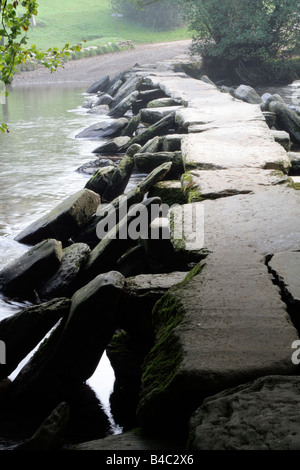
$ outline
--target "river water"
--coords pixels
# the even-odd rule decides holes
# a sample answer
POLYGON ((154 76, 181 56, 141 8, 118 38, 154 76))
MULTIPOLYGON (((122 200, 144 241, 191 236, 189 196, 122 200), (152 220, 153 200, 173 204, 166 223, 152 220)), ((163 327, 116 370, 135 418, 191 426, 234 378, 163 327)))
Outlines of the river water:
MULTIPOLYGON (((29 224, 43 215, 73 193, 83 188, 89 176, 76 172, 77 167, 96 158, 91 152, 100 142, 76 139, 75 135, 88 126, 99 121, 99 117, 88 113, 82 106, 87 97, 82 86, 55 84, 57 85, 33 86, 11 88, 5 104, 0 104, 1 122, 7 122, 10 132, 0 137, 1 152, 0 167, 0 270, 11 261, 27 251, 28 247, 14 241, 14 236, 29 224)), ((114 375, 105 353, 97 370, 88 382, 101 402, 111 422, 113 433, 121 433, 121 428, 114 422, 110 412, 109 398, 114 382, 114 375)), ((13 314, 28 304, 15 302, 0 296, 0 320, 13 314)), ((258 90, 260 94, 265 92, 280 93, 288 104, 292 104, 294 89, 288 86, 278 89, 258 90)), ((128 186, 135 186, 140 179, 140 175, 134 175, 128 186)), ((28 359, 27 357, 12 375, 12 379, 28 359)))

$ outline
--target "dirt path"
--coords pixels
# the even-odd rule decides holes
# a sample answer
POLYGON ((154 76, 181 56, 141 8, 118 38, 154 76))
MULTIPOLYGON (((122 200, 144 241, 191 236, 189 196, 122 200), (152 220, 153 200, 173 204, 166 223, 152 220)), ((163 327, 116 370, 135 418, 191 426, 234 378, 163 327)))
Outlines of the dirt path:
POLYGON ((31 72, 23 72, 15 77, 12 86, 15 87, 20 87, 36 85, 47 85, 56 84, 75 85, 75 84, 88 86, 95 81, 105 75, 112 75, 121 71, 132 68, 136 63, 143 64, 156 62, 173 58, 177 56, 188 52, 188 47, 192 41, 179 41, 175 42, 144 45, 137 45, 135 49, 87 58, 79 60, 67 62, 64 67, 59 69, 54 73, 43 67, 31 72))

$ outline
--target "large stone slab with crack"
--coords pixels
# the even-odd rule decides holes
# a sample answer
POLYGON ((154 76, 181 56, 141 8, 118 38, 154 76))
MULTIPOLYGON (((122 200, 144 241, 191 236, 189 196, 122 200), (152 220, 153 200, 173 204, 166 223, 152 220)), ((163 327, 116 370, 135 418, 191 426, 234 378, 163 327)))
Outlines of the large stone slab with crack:
POLYGON ((153 319, 156 330, 156 344, 145 360, 143 371, 142 392, 138 410, 138 417, 140 425, 149 432, 184 432, 185 424, 189 416, 202 402, 204 398, 226 389, 266 375, 283 375, 294 374, 296 367, 291 360, 292 344, 299 337, 286 311, 286 306, 281 299, 279 289, 272 283, 264 258, 251 249, 230 249, 217 251, 201 262, 184 282, 170 290, 156 305, 153 312, 153 319))
POLYGON ((268 264, 271 271, 275 277, 282 290, 284 296, 290 308, 293 320, 299 332, 300 329, 300 252, 286 252, 277 253, 272 257, 268 264))
POLYGON ((233 389, 229 390, 206 399, 203 404, 195 413, 190 422, 190 432, 188 446, 188 450, 300 450, 300 443, 300 397, 299 393, 300 387, 300 376, 267 376, 233 389))
POLYGON ((196 202, 205 199, 213 199, 247 193, 263 191, 267 187, 289 182, 289 177, 282 172, 271 170, 262 170, 258 168, 248 168, 244 170, 232 168, 233 169, 215 170, 193 170, 184 174, 181 179, 182 189, 184 193, 187 197, 189 202, 196 202))
POLYGON ((210 252, 226 248, 233 248, 251 247, 263 255, 273 254, 277 252, 298 250, 300 246, 300 195, 299 191, 279 185, 254 194, 241 195, 189 204, 184 205, 178 208, 172 209, 170 218, 171 238, 173 245, 178 252, 188 252, 193 249, 205 252, 210 252), (182 225, 182 233, 179 232, 182 225))

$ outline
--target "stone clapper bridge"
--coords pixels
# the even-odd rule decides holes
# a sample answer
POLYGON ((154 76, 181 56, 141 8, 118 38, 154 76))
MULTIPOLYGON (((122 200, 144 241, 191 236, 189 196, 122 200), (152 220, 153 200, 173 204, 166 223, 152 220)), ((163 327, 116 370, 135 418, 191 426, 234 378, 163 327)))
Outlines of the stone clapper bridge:
MULTIPOLYGON (((139 78, 152 89, 160 90, 178 105, 174 108, 176 125, 183 131, 180 136, 183 170, 179 181, 163 181, 153 186, 149 194, 167 203, 178 190, 186 202, 171 210, 168 219, 172 248, 177 255, 197 262, 192 270, 176 284, 165 289, 165 294, 155 305, 152 313, 155 341, 143 364, 141 390, 137 412, 139 430, 69 447, 76 450, 97 449, 132 450, 158 448, 166 437, 182 436, 185 449, 298 449, 300 436, 299 392, 300 388, 299 365, 292 359, 294 342, 299 340, 300 262, 300 195, 288 174, 291 163, 289 152, 276 141, 259 104, 250 104, 220 90, 208 80, 198 80, 184 73, 182 66, 190 63, 188 58, 179 58, 172 61, 133 67, 130 75, 139 78), (195 233, 187 232, 179 242, 174 236, 176 213, 180 209, 189 223, 198 213, 203 215, 201 226, 205 237, 195 237, 195 233)), ((139 96, 133 91, 131 104, 139 96)), ((152 108, 152 112, 162 112, 161 108, 152 108)), ((96 256, 91 256, 88 267, 96 256)))

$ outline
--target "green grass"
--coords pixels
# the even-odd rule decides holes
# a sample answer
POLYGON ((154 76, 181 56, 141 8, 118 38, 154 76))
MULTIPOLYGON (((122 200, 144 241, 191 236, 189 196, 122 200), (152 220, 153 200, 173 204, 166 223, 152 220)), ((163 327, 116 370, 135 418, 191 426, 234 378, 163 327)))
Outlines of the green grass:
POLYGON ((66 43, 74 44, 81 43, 84 47, 114 43, 125 40, 131 40, 134 44, 163 42, 189 39, 190 35, 185 27, 174 30, 161 32, 150 30, 132 23, 127 22, 122 18, 118 18, 118 24, 116 25, 115 18, 111 16, 111 12, 108 0, 39 0, 38 16, 36 18, 37 25, 30 30, 29 35, 29 44, 35 44, 40 50, 45 50, 50 47, 56 47, 60 48, 66 43))

